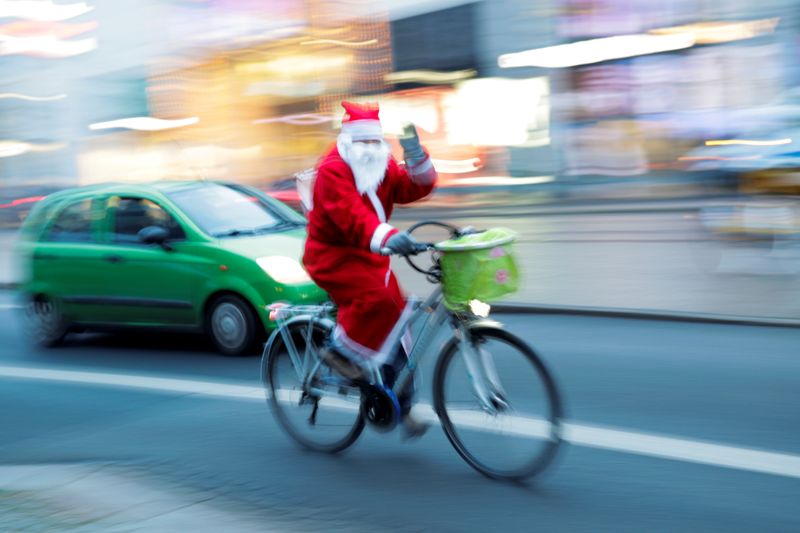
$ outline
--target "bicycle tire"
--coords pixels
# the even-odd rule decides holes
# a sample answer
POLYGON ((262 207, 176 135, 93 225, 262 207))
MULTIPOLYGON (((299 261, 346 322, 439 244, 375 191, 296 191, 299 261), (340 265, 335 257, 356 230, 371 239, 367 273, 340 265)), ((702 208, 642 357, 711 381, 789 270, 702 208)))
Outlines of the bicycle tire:
POLYGON ((470 340, 493 339, 506 343, 526 358, 534 367, 543 387, 549 405, 546 421, 550 423, 551 430, 548 438, 543 440, 542 450, 523 467, 510 471, 497 470, 479 460, 467 447, 459 436, 446 406, 445 389, 445 380, 459 345, 458 341, 454 338, 440 352, 435 372, 433 390, 434 408, 439 418, 446 436, 459 455, 472 467, 485 476, 497 480, 520 481, 534 477, 546 469, 555 458, 562 443, 562 428, 563 408, 559 392, 554 379, 541 359, 529 345, 508 331, 495 326, 482 325, 469 327, 470 340))
MULTIPOLYGON (((333 454, 341 452, 351 446, 358 438, 365 428, 365 422, 359 408, 355 410, 355 419, 352 426, 340 439, 327 443, 318 442, 301 434, 291 421, 285 410, 284 402, 279 401, 279 391, 276 387, 276 382, 278 367, 281 357, 289 358, 282 335, 278 334, 272 344, 268 346, 269 351, 264 353, 261 366, 262 380, 269 393, 267 400, 277 421, 287 434, 303 447, 313 451, 333 454)), ((289 328, 293 339, 302 341, 309 325, 309 320, 294 322, 285 326, 289 328)), ((317 341, 322 341, 330 334, 330 328, 325 327, 321 324, 315 323, 313 327, 313 334, 317 341)))

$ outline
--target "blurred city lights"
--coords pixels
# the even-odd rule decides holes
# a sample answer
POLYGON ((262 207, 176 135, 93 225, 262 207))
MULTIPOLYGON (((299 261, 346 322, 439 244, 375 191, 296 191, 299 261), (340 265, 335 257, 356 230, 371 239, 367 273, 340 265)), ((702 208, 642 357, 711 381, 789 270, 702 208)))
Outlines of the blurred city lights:
POLYGON ((395 72, 385 75, 384 80, 388 83, 412 83, 435 84, 443 84, 452 83, 468 79, 476 76, 477 72, 475 69, 466 69, 458 71, 443 72, 428 70, 414 70, 395 72))
POLYGON ((63 40, 51 35, 32 37, 15 37, 0 35, 0 55, 27 55, 48 58, 65 58, 84 54, 97 48, 97 39, 91 38, 76 40, 63 40))
POLYGON ((28 143, 11 141, 4 141, 0 143, 0 157, 11 157, 25 153, 29 151, 29 147, 28 143))
POLYGON ((79 16, 91 11, 95 8, 84 2, 80 2, 71 4, 56 4, 50 1, 44 0, 0 0, 0 18, 18 18, 37 21, 58 21, 65 20, 79 16))
POLYGON ((38 96, 28 95, 16 93, 0 93, 0 99, 16 99, 28 101, 40 102, 55 101, 62 100, 67 98, 67 94, 58 94, 50 96, 38 96))
POLYGON ((0 141, 0 158, 16 156, 31 152, 48 152, 62 149, 67 145, 64 143, 43 143, 39 144, 17 141, 0 141))
POLYGON ((273 73, 285 75, 311 74, 316 71, 336 69, 346 67, 351 60, 350 56, 340 55, 298 55, 292 56, 290 55, 269 61, 257 63, 248 63, 237 66, 237 70, 246 73, 273 73))
POLYGON ((747 39, 774 32, 780 18, 772 18, 759 20, 740 22, 721 21, 717 22, 705 22, 666 28, 651 29, 648 33, 655 35, 671 35, 690 34, 694 39, 696 44, 711 44, 729 42, 747 39))
POLYGON ((0 26, 0 40, 11 38, 36 37, 48 36, 58 39, 65 39, 82 34, 97 28, 97 21, 92 21, 80 23, 44 22, 28 21, 17 21, 0 26))
POLYGON ((199 122, 199 118, 195 117, 171 120, 151 117, 134 117, 91 124, 88 129, 95 130, 116 129, 118 128, 145 131, 158 131, 183 127, 195 124, 199 122))
POLYGON ((26 204, 33 203, 37 202, 45 198, 44 196, 35 196, 31 197, 19 198, 12 201, 4 204, 0 204, 0 209, 4 209, 11 208, 26 204))
POLYGON ((330 115, 310 114, 297 114, 280 117, 263 118, 253 121, 253 124, 265 124, 278 122, 282 122, 287 124, 303 126, 317 125, 336 120, 336 117, 330 115))
POLYGON ((459 84, 455 92, 446 97, 444 113, 447 126, 448 141, 454 145, 498 146, 545 145, 549 143, 547 119, 548 105, 546 98, 549 92, 549 83, 547 78, 539 77, 525 80, 515 80, 496 78, 487 78, 468 80, 459 84))
POLYGON ((329 39, 315 39, 301 42, 300 44, 303 45, 331 44, 334 45, 348 47, 361 47, 374 45, 378 43, 378 39, 372 39, 361 41, 355 42, 339 40, 329 39))
POLYGON ((447 160, 432 158, 433 163, 438 172, 450 174, 469 173, 480 169, 481 162, 479 158, 472 158, 458 161, 452 160, 447 160))
POLYGON ((732 157, 716 156, 684 156, 678 157, 679 161, 743 161, 760 159, 762 156, 757 155, 747 156, 732 157))
POLYGON ((260 95, 265 96, 298 97, 310 97, 322 95, 326 89, 326 83, 315 81, 304 82, 282 81, 267 81, 249 84, 244 94, 247 96, 256 96, 260 95))
POLYGON ((455 178, 451 180, 451 183, 466 186, 502 186, 525 185, 535 185, 553 182, 555 178, 551 176, 512 177, 502 176, 480 176, 476 177, 455 178))
POLYGON ((769 140, 753 140, 739 139, 717 140, 709 140, 705 142, 705 146, 720 146, 735 145, 758 146, 772 146, 783 145, 792 143, 792 139, 786 138, 785 139, 769 140))
POLYGON ((565 68, 613 60, 678 50, 692 47, 695 43, 695 37, 687 32, 673 35, 651 35, 643 34, 625 35, 596 39, 502 55, 498 59, 498 65, 502 68, 531 67, 554 68, 565 68))
POLYGON ((515 0, 481 3, 453 0, 416 0, 396 5, 387 1, 261 0, 132 0, 118 8, 70 0, 1 2, 0 54, 11 55, 15 74, 0 81, 2 117, 16 117, 0 124, 0 138, 37 145, 50 140, 75 147, 44 158, 22 145, 6 145, 2 153, 24 155, 2 166, 0 179, 13 186, 39 180, 59 187, 124 176, 127 181, 204 175, 267 187, 312 166, 338 133, 341 100, 380 101, 383 130, 400 160, 401 154, 395 139, 406 122, 413 122, 442 175, 443 185, 459 178, 499 177, 552 175, 592 180, 592 176, 637 176, 688 173, 704 168, 760 168, 791 167, 793 155, 780 153, 776 140, 796 138, 797 97, 791 95, 800 71, 791 52, 800 19, 771 6, 716 8, 694 0, 669 3, 669 8, 638 0, 559 0, 546 10, 515 0), (552 72, 509 70, 520 66, 561 69, 552 72), (69 93, 68 107, 46 108, 69 93), (738 139, 760 141, 749 146, 725 146, 738 139), (37 61, 29 57, 65 58, 69 61, 37 61), (729 141, 724 144, 705 143, 707 139, 729 141))

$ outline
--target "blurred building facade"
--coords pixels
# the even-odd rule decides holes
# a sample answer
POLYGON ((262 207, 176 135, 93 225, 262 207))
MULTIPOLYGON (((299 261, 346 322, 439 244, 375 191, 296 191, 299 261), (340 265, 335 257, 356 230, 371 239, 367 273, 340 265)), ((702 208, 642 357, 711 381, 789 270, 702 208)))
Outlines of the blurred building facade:
MULTIPOLYGON (((311 166, 337 133, 341 99, 380 100, 387 135, 397 134, 404 120, 414 121, 448 184, 489 183, 496 179, 560 179, 571 176, 637 176, 653 172, 686 170, 686 154, 706 141, 743 135, 764 106, 780 102, 787 89, 800 85, 800 0, 710 2, 703 0, 545 0, 538 2, 519 0, 413 0, 402 4, 361 0, 119 0, 90 4, 63 1, 52 12, 0 17, 0 189, 41 183, 61 187, 101 181, 218 178, 265 185, 311 166), (692 43, 663 53, 628 48, 622 57, 581 58, 580 51, 553 47, 622 35, 653 36, 691 35, 692 43), (524 52, 536 51, 526 64, 524 52)), ((614 48, 608 42, 592 41, 594 51, 614 48)))
POLYGON ((660 170, 683 170, 686 152, 695 146, 711 140, 746 136, 759 109, 781 103, 787 90, 797 84, 798 54, 798 2, 773 0, 764 2, 735 1, 722 3, 691 0, 652 2, 633 0, 564 1, 558 24, 559 37, 568 42, 594 39, 595 47, 609 46, 601 39, 618 35, 634 35, 649 37, 691 36, 691 40, 672 52, 642 55, 634 48, 640 43, 631 43, 630 57, 561 69, 557 71, 558 99, 554 112, 558 125, 562 173, 581 175, 637 175, 660 170))

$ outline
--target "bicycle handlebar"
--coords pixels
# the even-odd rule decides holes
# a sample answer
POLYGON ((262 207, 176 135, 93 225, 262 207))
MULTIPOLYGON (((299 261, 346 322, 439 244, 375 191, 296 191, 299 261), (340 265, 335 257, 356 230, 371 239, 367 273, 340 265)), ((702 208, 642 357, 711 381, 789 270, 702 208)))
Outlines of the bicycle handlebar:
POLYGON ((390 256, 391 255, 396 255, 404 257, 414 256, 431 250, 435 249, 435 243, 420 243, 416 246, 415 250, 409 253, 398 253, 387 247, 380 248, 380 255, 390 256))
MULTIPOLYGON (((405 258, 411 268, 424 275, 432 283, 438 283, 442 281, 438 258, 434 258, 434 264, 428 269, 420 268, 410 257, 436 249, 435 243, 419 243, 418 247, 412 253, 402 254, 398 254, 387 247, 384 247, 379 250, 380 255, 399 255, 405 258)), ((417 229, 424 226, 436 226, 448 230, 452 239, 464 236, 481 232, 485 230, 478 230, 472 227, 468 227, 460 228, 451 224, 438 221, 426 220, 415 223, 407 231, 410 235, 417 229)))

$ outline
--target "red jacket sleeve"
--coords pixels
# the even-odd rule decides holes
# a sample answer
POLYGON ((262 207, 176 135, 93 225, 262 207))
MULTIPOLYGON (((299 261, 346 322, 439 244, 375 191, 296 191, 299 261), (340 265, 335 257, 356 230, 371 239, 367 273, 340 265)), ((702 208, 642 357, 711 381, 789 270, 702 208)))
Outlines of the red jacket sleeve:
POLYGON ((317 216, 322 215, 323 223, 329 225, 331 229, 336 228, 341 243, 378 253, 390 235, 397 232, 395 228, 380 221, 374 209, 366 205, 355 187, 355 183, 345 163, 339 164, 320 165, 314 188, 314 211, 317 211, 317 216))
POLYGON ((433 190, 439 177, 433 165, 430 157, 426 151, 426 158, 412 167, 405 164, 401 165, 392 160, 390 164, 390 171, 394 171, 397 174, 395 182, 394 198, 395 203, 404 204, 413 202, 428 196, 433 190))

